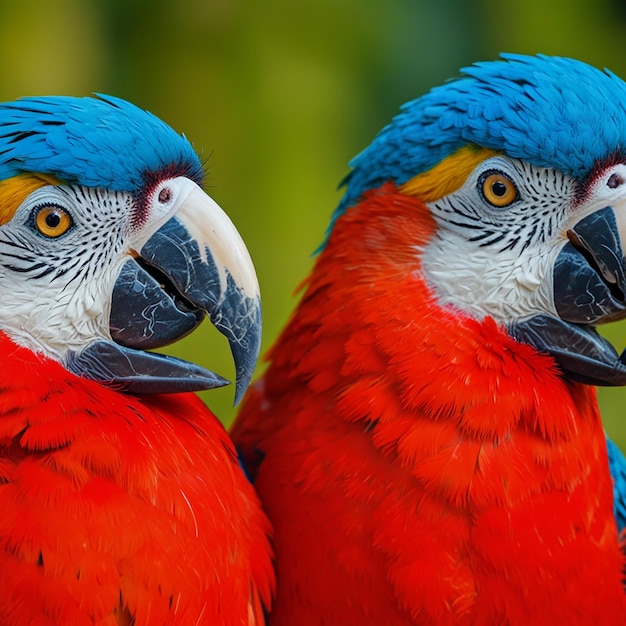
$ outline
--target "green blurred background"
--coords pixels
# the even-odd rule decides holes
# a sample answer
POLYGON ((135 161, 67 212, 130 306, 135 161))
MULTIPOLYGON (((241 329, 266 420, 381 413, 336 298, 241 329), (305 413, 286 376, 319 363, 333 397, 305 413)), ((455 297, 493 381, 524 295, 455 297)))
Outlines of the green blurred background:
MULTIPOLYGON (((475 60, 493 59, 501 51, 573 56, 626 77, 626 2, 622 0, 380 0, 267 0, 261 3, 248 0, 0 0, 0 99, 9 100, 23 95, 113 93, 150 110, 188 136, 209 164, 208 190, 234 221, 248 245, 258 271, 264 302, 264 351, 271 344, 295 305, 294 289, 307 274, 331 213, 341 196, 336 186, 347 171, 347 161, 366 145, 403 102, 416 97, 475 60)), ((200 330, 169 350, 233 378, 233 369, 225 340, 207 323, 200 330)), ((610 434, 626 449, 626 389, 600 390, 603 415, 610 434)), ((226 423, 233 419, 233 388, 206 393, 203 398, 226 423)), ((620 351, 626 344, 626 325, 617 324, 606 332, 620 351)))

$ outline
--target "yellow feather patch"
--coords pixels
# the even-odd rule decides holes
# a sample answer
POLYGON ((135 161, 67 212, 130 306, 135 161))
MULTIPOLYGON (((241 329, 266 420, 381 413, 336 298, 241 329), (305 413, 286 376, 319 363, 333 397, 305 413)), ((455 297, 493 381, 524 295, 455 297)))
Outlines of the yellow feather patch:
POLYGON ((472 146, 465 146, 448 157, 431 169, 416 176, 399 187, 401 192, 418 198, 424 202, 430 202, 441 198, 459 189, 467 179, 471 172, 483 161, 498 154, 498 152, 489 149, 472 146))
POLYGON ((53 176, 42 174, 25 173, 0 181, 0 225, 8 223, 13 217, 18 208, 29 194, 46 185, 59 185, 60 181, 53 176))

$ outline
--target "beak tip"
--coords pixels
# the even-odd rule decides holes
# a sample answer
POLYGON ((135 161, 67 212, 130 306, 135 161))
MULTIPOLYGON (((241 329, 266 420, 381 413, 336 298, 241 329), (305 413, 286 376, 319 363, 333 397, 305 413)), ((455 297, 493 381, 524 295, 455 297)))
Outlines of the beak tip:
POLYGON ((235 408, 239 405, 247 389, 248 385, 244 386, 240 386, 238 383, 236 386, 236 391, 233 406, 235 408))
POLYGON ((233 406, 237 407, 243 398, 251 382, 255 366, 256 361, 252 361, 252 363, 244 368, 237 368, 237 372, 235 386, 235 393, 233 406))
POLYGON ((235 390, 235 394, 234 398, 233 407, 237 407, 245 395, 246 392, 251 383, 254 366, 249 369, 249 371, 236 378, 235 390))
POLYGON ((239 404, 251 383, 258 358, 259 348, 248 351, 241 351, 241 356, 238 357, 236 352, 233 348, 233 353, 236 365, 236 378, 234 404, 235 408, 239 404))
POLYGON ((230 346, 236 369, 236 384, 234 406, 239 404, 251 382, 256 366, 260 352, 262 332, 262 323, 260 298, 247 300, 247 314, 238 318, 237 331, 233 333, 233 326, 228 334, 230 346))

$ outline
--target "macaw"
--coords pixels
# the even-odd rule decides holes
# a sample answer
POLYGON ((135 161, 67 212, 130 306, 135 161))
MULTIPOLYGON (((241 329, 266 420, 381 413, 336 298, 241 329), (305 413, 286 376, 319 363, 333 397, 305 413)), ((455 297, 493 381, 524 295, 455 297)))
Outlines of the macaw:
POLYGON ((206 315, 228 339, 236 363, 237 399, 250 381, 259 350, 261 317, 258 285, 250 257, 235 227, 218 205, 202 191, 203 165, 188 140, 152 114, 111 96, 81 97, 28 97, 0 105, 0 498, 0 622, 3 626, 86 625, 262 625, 273 587, 269 525, 225 429, 193 392, 226 384, 226 379, 197 365, 149 351, 169 343, 194 330, 206 315))
MULTIPOLYGON (((606 441, 596 400, 595 385, 626 385, 626 362, 596 330, 598 324, 626 317, 626 84, 613 74, 564 57, 505 55, 500 59, 467 67, 459 77, 408 103, 352 162, 342 198, 293 316, 269 353, 267 372, 250 390, 232 432, 273 526, 278 590, 269 622, 272 626, 313 625, 475 626, 602 625, 626 623, 625 565, 615 519, 624 525, 624 501, 614 504, 606 441)), ((624 458, 611 448, 618 492, 624 493, 624 458)))

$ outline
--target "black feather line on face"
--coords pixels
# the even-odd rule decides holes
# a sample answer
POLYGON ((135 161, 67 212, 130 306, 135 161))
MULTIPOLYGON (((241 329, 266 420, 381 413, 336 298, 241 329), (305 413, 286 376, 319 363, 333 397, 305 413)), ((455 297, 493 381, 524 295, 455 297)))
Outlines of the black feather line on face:
POLYGON ((482 196, 480 182, 483 172, 477 171, 459 191, 430 204, 432 211, 444 229, 450 228, 460 233, 479 248, 493 247, 500 252, 516 250, 520 254, 534 243, 544 243, 554 236, 555 230, 569 211, 578 183, 566 175, 547 168, 542 168, 516 160, 499 163, 497 159, 480 167, 501 170, 518 186, 518 198, 508 206, 501 208, 493 208, 482 196))

